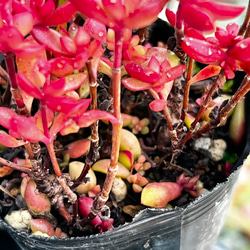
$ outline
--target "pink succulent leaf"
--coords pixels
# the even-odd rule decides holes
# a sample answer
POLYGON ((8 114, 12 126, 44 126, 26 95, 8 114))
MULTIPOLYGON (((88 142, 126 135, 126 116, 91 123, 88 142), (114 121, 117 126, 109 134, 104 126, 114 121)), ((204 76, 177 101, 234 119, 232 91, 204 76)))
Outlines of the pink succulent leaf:
POLYGON ((125 67, 128 73, 131 77, 144 82, 151 83, 153 84, 154 83, 159 79, 159 73, 158 73, 147 67, 139 64, 133 63, 135 62, 132 62, 125 64, 125 67))
POLYGON ((247 38, 237 43, 229 52, 230 56, 237 60, 241 61, 242 62, 249 62, 250 60, 250 38, 247 38))
POLYGON ((139 91, 146 90, 152 88, 152 84, 150 83, 145 82, 132 78, 127 78, 122 80, 122 84, 128 89, 134 91, 139 91))
POLYGON ((44 3, 36 5, 36 3, 34 2, 31 4, 32 8, 36 15, 38 20, 39 20, 38 23, 43 23, 48 17, 52 15, 55 10, 55 4, 53 0, 42 1, 44 3))
POLYGON ((51 66, 51 74, 58 77, 64 77, 64 76, 72 74, 74 70, 73 63, 73 59, 64 57, 58 57, 50 60, 49 62, 51 66))
POLYGON ((159 84, 163 84, 167 82, 169 82, 179 77, 184 73, 186 69, 186 65, 178 65, 174 67, 169 69, 165 72, 162 72, 162 75, 159 81, 159 84))
POLYGON ((219 41, 221 46, 224 48, 228 47, 231 43, 231 38, 228 33, 228 30, 224 29, 220 27, 217 27, 216 29, 215 36, 219 41))
POLYGON ((12 49, 12 52, 16 54, 18 56, 24 59, 29 58, 35 57, 41 55, 41 54, 44 50, 44 47, 46 46, 40 45, 34 45, 34 43, 32 42, 26 41, 21 44, 20 45, 19 47, 12 49))
POLYGON ((34 23, 34 17, 32 13, 30 12, 24 12, 16 14, 13 17, 13 24, 19 31, 23 36, 26 36, 32 30, 34 23))
POLYGON ((195 0, 197 1, 197 5, 202 7, 209 11, 217 20, 229 20, 238 16, 244 11, 245 7, 238 6, 225 3, 219 3, 221 2, 206 0, 208 1, 199 0, 195 0))
POLYGON ((8 147, 12 148, 19 147, 26 144, 24 141, 15 139, 15 138, 9 135, 4 133, 0 133, 0 143, 5 146, 8 147))
POLYGON ((12 131, 14 132, 15 136, 19 135, 18 136, 30 142, 34 142, 34 143, 39 141, 44 143, 47 144, 49 143, 49 140, 37 126, 33 119, 29 118, 31 117, 26 117, 17 115, 10 120, 10 129, 9 131, 11 135, 12 131))
POLYGON ((148 67, 154 71, 155 72, 159 74, 160 72, 160 66, 159 62, 156 58, 155 56, 152 56, 150 60, 149 59, 148 67))
POLYGON ((114 2, 115 1, 109 0, 102 0, 103 8, 110 20, 114 20, 118 21, 122 20, 126 18, 126 9, 124 4, 122 0, 118 0, 114 2))
POLYGON ((76 90, 77 89, 82 85, 85 80, 87 76, 87 74, 85 73, 77 73, 79 74, 75 74, 68 76, 64 77, 66 78, 61 78, 57 80, 53 81, 51 81, 49 85, 44 88, 44 94, 48 96, 52 96, 56 97, 57 96, 61 96, 72 90, 76 90))
POLYGON ((70 0, 71 3, 81 12, 87 17, 92 18, 116 30, 126 28, 132 29, 145 27, 150 24, 155 20, 156 20, 158 15, 169 0, 159 0, 155 1, 147 0, 134 1, 133 3, 130 1, 120 1, 113 4, 112 1, 108 0, 103 1, 85 0, 80 1, 76 0, 70 0), (88 5, 88 8, 84 7, 88 5))
POLYGON ((99 22, 94 19, 90 18, 88 18, 85 22, 83 28, 88 32, 91 37, 97 40, 102 42, 106 42, 106 26, 99 22))
POLYGON ((226 27, 227 30, 229 35, 232 37, 236 37, 238 35, 239 29, 239 25, 236 23, 229 23, 226 27))
POLYGON ((64 128, 66 123, 68 119, 68 115, 64 113, 59 113, 54 120, 52 126, 50 128, 50 141, 53 141, 59 131, 64 128))
POLYGON ((0 50, 4 52, 11 52, 14 50, 12 49, 18 48, 23 41, 24 40, 22 35, 18 30, 17 28, 10 26, 5 26, 0 29, 0 50))
POLYGON ((164 110, 165 106, 166 108, 167 103, 168 102, 162 99, 158 99, 160 100, 155 100, 150 103, 149 105, 150 109, 156 112, 158 112, 164 110))
POLYGON ((192 28, 201 31, 213 31, 214 29, 214 21, 213 16, 208 14, 204 11, 203 11, 198 7, 193 4, 187 2, 185 3, 180 3, 177 13, 177 22, 176 24, 177 28, 181 29, 183 23, 185 26, 185 28, 192 28))
POLYGON ((60 36, 60 41, 63 49, 70 54, 75 54, 77 50, 76 44, 75 43, 72 38, 71 38, 68 36, 62 36, 61 38, 60 36))
POLYGON ((77 115, 82 112, 85 112, 87 109, 90 103, 90 99, 88 99, 76 100, 70 97, 65 96, 59 97, 47 96, 45 102, 46 103, 48 107, 57 112, 60 112, 68 114, 72 116, 77 115))
POLYGON ((66 2, 60 6, 45 20, 44 25, 49 26, 57 26, 66 23, 72 19, 75 15, 77 11, 73 5, 69 2, 66 2))
POLYGON ((191 37, 201 40, 205 40, 205 38, 201 32, 197 31, 198 30, 191 28, 189 28, 185 30, 185 34, 187 37, 191 37))
POLYGON ((85 65, 85 64, 89 58, 90 55, 88 51, 86 50, 80 53, 74 58, 73 65, 74 69, 78 69, 78 70, 83 68, 85 65))
POLYGON ((163 8, 169 0, 158 0, 154 1, 150 0, 141 0, 140 3, 134 11, 131 11, 126 19, 124 19, 124 27, 131 29, 136 29, 145 27, 149 25, 155 21, 162 10, 163 8))
POLYGON ((207 66, 201 70, 194 76, 189 80, 190 85, 191 84, 196 82, 201 81, 208 78, 212 77, 219 74, 219 73, 221 69, 221 67, 216 65, 209 65, 207 66))
POLYGON ((86 46, 90 43, 91 39, 91 37, 89 33, 82 27, 79 26, 78 29, 78 31, 75 37, 75 40, 76 46, 80 47, 82 46, 86 46))
POLYGON ((90 110, 80 115, 76 118, 77 122, 80 127, 88 127, 96 121, 99 120, 107 120, 114 124, 118 123, 118 119, 111 114, 105 111, 97 110, 90 110))
POLYGON ((60 55, 69 57, 70 55, 72 56, 75 54, 71 53, 71 55, 69 52, 65 51, 61 44, 61 39, 62 35, 58 32, 52 29, 50 29, 46 27, 38 26, 33 27, 31 34, 33 34, 32 35, 38 43, 45 45, 47 49, 51 51, 60 55))
POLYGON ((17 79, 19 87, 25 92, 29 95, 36 98, 37 99, 42 99, 42 94, 40 90, 24 75, 26 74, 20 73, 17 74, 17 79))
POLYGON ((10 121, 13 117, 17 115, 14 111, 8 108, 4 107, 0 107, 0 125, 8 129, 10 129, 10 121))
POLYGON ((185 37, 181 44, 183 51, 189 55, 192 58, 200 62, 205 63, 213 63, 223 61, 227 56, 226 52, 225 52, 217 46, 215 46, 205 41, 193 38, 185 37))
POLYGON ((170 24, 174 27, 175 27, 176 21, 176 14, 172 11, 169 9, 167 7, 165 13, 168 20, 170 24))

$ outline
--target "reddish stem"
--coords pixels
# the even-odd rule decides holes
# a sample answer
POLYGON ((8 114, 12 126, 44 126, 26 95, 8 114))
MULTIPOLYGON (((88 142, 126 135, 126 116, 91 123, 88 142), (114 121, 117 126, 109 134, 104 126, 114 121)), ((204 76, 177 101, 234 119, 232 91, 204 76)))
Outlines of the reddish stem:
POLYGON ((28 116, 29 114, 29 112, 26 107, 23 101, 17 81, 16 76, 15 64, 14 59, 14 55, 12 54, 5 54, 5 61, 6 65, 9 75, 11 87, 11 90, 13 98, 14 98, 18 108, 19 113, 22 115, 28 116))
POLYGON ((195 119, 191 125, 190 129, 189 130, 186 135, 180 143, 179 142, 178 148, 181 149, 190 138, 194 131, 196 126, 200 119, 202 114, 209 104, 212 99, 213 94, 214 94, 218 87, 218 86, 223 84, 226 80, 224 73, 224 70, 222 69, 219 74, 217 78, 214 83, 209 90, 205 99, 202 105, 199 110, 198 114, 197 114, 195 119))
POLYGON ((110 164, 101 193, 99 195, 95 200, 93 204, 92 212, 90 213, 97 215, 101 210, 105 204, 109 196, 110 191, 112 187, 114 179, 116 175, 118 168, 118 160, 120 144, 120 137, 122 125, 122 121, 120 108, 121 98, 121 84, 120 80, 121 76, 121 68, 122 54, 123 34, 123 30, 115 31, 115 45, 114 64, 112 81, 113 91, 114 115, 120 122, 117 124, 113 124, 113 130, 112 147, 110 164))

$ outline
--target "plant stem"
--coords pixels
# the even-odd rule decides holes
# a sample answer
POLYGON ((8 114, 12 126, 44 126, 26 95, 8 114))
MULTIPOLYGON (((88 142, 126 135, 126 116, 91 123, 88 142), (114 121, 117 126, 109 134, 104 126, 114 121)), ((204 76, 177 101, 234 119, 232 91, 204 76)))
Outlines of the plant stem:
MULTIPOLYGON (((98 121, 97 121, 91 125, 91 142, 90 149, 86 157, 85 164, 83 169, 79 177, 75 180, 73 185, 70 187, 73 189, 84 181, 87 174, 88 174, 89 170, 94 162, 98 159, 99 155, 98 148, 99 142, 98 125, 98 121)), ((97 72, 93 72, 97 70, 97 67, 93 67, 93 59, 89 59, 86 63, 88 74, 90 91, 91 105, 91 109, 96 111, 97 107, 97 72)), ((100 62, 99 61, 98 59, 95 63, 96 63, 100 62)))
POLYGON ((250 0, 249 0, 248 5, 248 9, 247 9, 245 18, 242 24, 238 33, 238 35, 244 36, 244 35, 247 30, 248 29, 249 29, 250 13, 250 0))
POLYGON ((199 137, 206 133, 211 129, 216 127, 220 125, 220 123, 224 121, 227 117, 230 112, 245 95, 249 92, 250 88, 250 76, 248 75, 246 75, 241 84, 235 93, 227 103, 220 111, 216 119, 211 120, 206 124, 196 133, 196 137, 199 137))
POLYGON ((11 89, 12 95, 16 103, 18 108, 18 112, 22 115, 28 116, 29 114, 29 112, 23 101, 17 81, 16 76, 15 64, 14 59, 14 54, 5 54, 5 62, 9 75, 10 79, 11 89))
POLYGON ((226 80, 223 69, 222 68, 219 74, 214 83, 209 90, 205 99, 202 105, 199 110, 198 114, 197 114, 195 119, 191 125, 191 126, 185 137, 183 139, 178 145, 177 147, 178 149, 182 149, 182 148, 185 144, 191 137, 194 131, 196 126, 198 123, 200 119, 202 114, 208 106, 211 100, 213 95, 217 89, 219 85, 222 85, 226 80))
POLYGON ((13 162, 6 160, 5 159, 0 157, 0 164, 5 166, 10 167, 16 170, 20 171, 29 175, 31 175, 32 171, 31 169, 21 165, 13 163, 13 162))
POLYGON ((120 144, 120 137, 122 125, 121 110, 120 111, 121 105, 121 84, 120 80, 121 76, 121 64, 122 56, 123 34, 123 30, 119 30, 115 32, 115 46, 114 63, 114 67, 112 73, 113 77, 112 78, 113 93, 114 115, 119 121, 119 123, 113 125, 113 130, 112 147, 110 163, 102 190, 95 200, 93 206, 91 210, 93 214, 97 215, 102 209, 108 199, 111 188, 118 169, 118 160, 120 144))

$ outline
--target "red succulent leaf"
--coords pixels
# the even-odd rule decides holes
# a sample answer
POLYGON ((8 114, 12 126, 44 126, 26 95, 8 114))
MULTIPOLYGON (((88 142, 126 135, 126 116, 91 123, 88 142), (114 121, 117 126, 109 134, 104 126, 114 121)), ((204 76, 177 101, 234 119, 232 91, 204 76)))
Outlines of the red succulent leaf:
POLYGON ((127 78, 122 80, 122 84, 128 89, 134 91, 139 91, 146 90, 152 88, 152 84, 150 83, 145 82, 132 78, 127 78))
POLYGON ((177 78, 182 75, 185 71, 186 69, 186 65, 178 65, 174 67, 167 70, 165 71, 167 72, 162 72, 162 76, 159 81, 158 84, 152 86, 157 86, 159 84, 163 84, 167 82, 169 82, 177 78))
POLYGON ((82 69, 84 66, 90 55, 88 51, 86 51, 88 50, 84 51, 77 55, 74 60, 73 65, 75 69, 82 69))
POLYGON ((13 136, 23 138, 26 140, 30 142, 34 142, 34 143, 39 141, 44 143, 47 144, 49 143, 49 140, 37 126, 33 119, 33 118, 16 115, 10 121, 10 129, 9 131, 10 135, 15 135, 13 136))
POLYGON ((62 36, 61 38, 60 36, 60 41, 63 49, 70 54, 75 54, 77 50, 77 48, 75 42, 68 36, 62 36))
POLYGON ((156 1, 148 0, 126 1, 116 1, 114 4, 112 1, 108 0, 103 1, 85 0, 80 1, 76 0, 70 0, 75 7, 87 17, 92 18, 116 30, 126 28, 132 29, 145 27, 150 24, 155 20, 156 20, 158 15, 168 1, 169 0, 160 0, 156 1), (85 7, 88 6, 88 8, 85 7))
POLYGON ((129 75, 134 78, 144 82, 151 83, 153 84, 154 83, 159 79, 159 73, 156 72, 149 68, 133 62, 132 62, 125 64, 125 67, 129 75))
POLYGON ((215 1, 207 1, 197 0, 197 4, 202 6, 202 8, 204 8, 208 10, 217 20, 228 20, 234 18, 238 16, 244 11, 245 7, 238 6, 224 3, 222 3, 215 1))
POLYGON ((116 117, 109 113, 105 111, 97 110, 90 110, 80 115, 76 118, 77 122, 80 127, 88 127, 96 121, 99 120, 107 120, 114 124, 117 123, 118 123, 118 119, 116 117))
POLYGON ((12 52, 13 50, 14 49, 20 46, 20 45, 23 41, 24 40, 22 35, 18 30, 17 28, 10 26, 5 26, 0 29, 0 50, 2 50, 4 52, 12 52))
POLYGON ((73 59, 64 57, 57 57, 59 58, 54 58, 49 61, 49 62, 51 65, 51 74, 58 77, 63 77, 67 75, 70 75, 74 70, 73 63, 73 59))
POLYGON ((83 28, 88 32, 91 37, 97 40, 102 42, 106 42, 106 26, 99 22, 94 19, 90 18, 88 18, 85 22, 83 28))
POLYGON ((61 43, 61 41, 62 35, 58 32, 52 29, 50 29, 46 27, 38 26, 34 26, 31 32, 32 35, 38 43, 43 44, 45 45, 47 49, 57 54, 69 57, 71 55, 75 55, 72 53, 67 52, 69 51, 65 51, 61 43))
POLYGON ((78 31, 75 37, 75 42, 78 47, 85 46, 89 44, 91 40, 91 37, 89 33, 82 27, 78 27, 78 31))
POLYGON ((205 37, 201 34, 203 33, 201 33, 195 29, 191 28, 187 28, 185 31, 185 35, 188 37, 191 37, 196 38, 200 40, 205 40, 205 37))
POLYGON ((188 27, 196 29, 200 31, 212 31, 214 28, 214 21, 213 16, 208 14, 204 11, 203 11, 198 7, 190 3, 186 2, 187 3, 180 3, 177 14, 177 22, 176 24, 177 28, 181 29, 182 27, 182 23, 184 22, 185 27, 188 27))
POLYGON ((23 36, 26 36, 32 30, 34 23, 34 17, 32 13, 30 12, 24 12, 16 14, 13 17, 13 24, 19 31, 23 36))
POLYGON ((19 85, 21 89, 27 93, 29 95, 36 98, 37 99, 42 99, 42 94, 40 90, 22 73, 18 73, 17 76, 18 85, 19 85))
POLYGON ((52 15, 55 10, 55 4, 53 0, 46 0, 48 1, 44 1, 41 3, 39 2, 37 6, 35 2, 32 4, 33 10, 35 13, 39 21, 39 22, 43 23, 48 17, 52 15))
POLYGON ((169 9, 167 7, 165 13, 168 20, 170 24, 174 27, 175 27, 176 21, 176 14, 172 11, 169 9))
POLYGON ((12 148, 19 147, 26 144, 24 141, 15 139, 15 138, 9 135, 4 133, 0 133, 0 143, 5 146, 8 147, 12 148))
POLYGON ((155 100, 150 103, 149 106, 151 109, 152 110, 156 112, 158 112, 164 110, 165 106, 166 108, 167 103, 168 102, 162 99, 158 99, 160 100, 155 100))
POLYGON ((58 132, 65 127, 65 125, 68 119, 68 115, 64 113, 59 113, 54 120, 52 125, 50 129, 50 141, 53 141, 58 132))
POLYGON ((14 111, 8 108, 4 107, 0 107, 0 125, 8 129, 10 128, 10 121, 13 117, 17 115, 14 111))
POLYGON ((56 97, 57 96, 61 96, 65 94, 69 91, 78 89, 86 79, 87 75, 86 73, 77 73, 79 74, 75 74, 68 76, 64 77, 66 78, 61 78, 55 81, 51 81, 49 85, 44 88, 44 94, 47 95, 56 97))
POLYGON ((208 78, 212 77, 219 74, 219 73, 221 69, 221 67, 216 65, 209 65, 207 66, 201 70, 194 76, 189 80, 189 84, 195 83, 196 82, 201 81, 208 78))
POLYGON ((57 26, 66 23, 72 19, 75 15, 77 10, 75 8, 70 2, 66 2, 60 6, 47 18, 43 24, 47 26, 57 26))
POLYGON ((152 56, 150 60, 149 59, 148 67, 158 74, 160 73, 160 66, 159 62, 156 58, 155 56, 152 56))
POLYGON ((65 113, 71 116, 78 115, 82 113, 80 112, 85 112, 87 109, 90 103, 90 99, 75 100, 75 99, 66 96, 60 97, 47 96, 45 100, 45 102, 48 106, 48 107, 57 112, 60 112, 65 113))
POLYGON ((242 62, 249 62, 250 60, 250 38, 247 38, 239 42, 229 51, 229 55, 237 60, 241 61, 242 62))
POLYGON ((195 38, 185 37, 182 41, 181 45, 184 52, 188 54, 189 56, 198 61, 204 63, 212 63, 219 62, 225 59, 227 56, 226 52, 225 52, 217 46, 215 46, 211 44, 206 41, 197 39, 195 38))

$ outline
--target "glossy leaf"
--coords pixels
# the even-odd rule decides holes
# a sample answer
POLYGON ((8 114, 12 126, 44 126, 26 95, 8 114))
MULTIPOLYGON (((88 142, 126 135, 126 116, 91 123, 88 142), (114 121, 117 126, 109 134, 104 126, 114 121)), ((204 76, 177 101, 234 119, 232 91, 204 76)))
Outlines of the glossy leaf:
POLYGON ((13 148, 21 146, 27 144, 24 141, 15 139, 15 138, 9 135, 4 133, 0 133, 0 143, 5 146, 8 147, 13 148))
POLYGON ((156 112, 158 112, 164 110, 165 106, 166 108, 167 103, 168 102, 162 99, 158 99, 160 100, 155 100, 150 103, 149 106, 151 109, 152 110, 156 112))
POLYGON ((185 37, 181 44, 184 51, 186 53, 191 57, 196 60, 203 63, 212 63, 219 62, 223 60, 227 57, 226 53, 221 49, 220 48, 209 43, 205 41, 193 38, 185 37))
POLYGON ((230 56, 242 62, 249 62, 250 60, 250 38, 247 38, 237 43, 229 52, 230 56))
POLYGON ((132 90, 133 91, 139 91, 146 90, 152 88, 152 84, 150 83, 145 82, 132 78, 126 78, 122 80, 122 84, 128 89, 132 90))
POLYGON ((65 2, 67 3, 63 4, 56 9, 53 13, 52 15, 51 15, 45 20, 44 25, 49 26, 56 26, 69 22, 75 15, 77 10, 75 8, 70 2, 65 2))
POLYGON ((90 99, 76 100, 70 97, 65 96, 61 97, 57 97, 47 96, 45 102, 48 106, 48 107, 57 112, 67 113, 73 116, 77 114, 81 114, 81 112, 85 112, 87 109, 90 103, 90 99))
POLYGON ((49 143, 49 140, 37 126, 35 122, 30 118, 22 116, 16 115, 10 121, 10 131, 9 129, 10 135, 14 134, 16 138, 17 136, 22 137, 26 140, 30 142, 39 142, 39 141, 44 143, 47 144, 49 143))
POLYGON ((42 98, 42 94, 40 90, 35 86, 34 85, 23 73, 18 73, 17 76, 18 83, 21 89, 27 93, 27 94, 32 96, 36 98, 36 99, 40 99, 42 98))
POLYGON ((44 89, 45 96, 46 95, 57 97, 61 96, 65 94, 69 91, 78 89, 86 79, 87 75, 86 73, 77 73, 79 74, 75 74, 65 77, 66 78, 61 78, 55 81, 51 81, 49 86, 45 86, 47 87, 44 89))
POLYGON ((153 84, 154 83, 159 79, 159 74, 151 69, 147 67, 143 66, 139 64, 133 63, 135 62, 131 62, 126 64, 125 63, 125 67, 128 73, 131 77, 144 82, 151 83, 153 84))
POLYGON ((58 77, 64 77, 64 76, 72 74, 72 73, 74 70, 73 63, 73 59, 64 57, 56 57, 58 58, 54 58, 49 61, 51 65, 51 74, 58 77))
POLYGON ((219 74, 221 69, 221 67, 219 66, 213 65, 209 65, 207 66, 201 70, 194 76, 190 79, 189 84, 195 83, 196 82, 201 81, 208 78, 212 77, 219 74))
POLYGON ((80 127, 88 127, 94 123, 95 121, 100 120, 107 120, 114 124, 118 122, 117 118, 116 118, 111 114, 107 112, 99 110, 89 110, 84 113, 77 118, 77 121, 80 127))
POLYGON ((8 129, 10 129, 10 121, 13 117, 17 115, 14 111, 8 108, 4 107, 0 107, 0 125, 8 129))
POLYGON ((46 27, 38 26, 34 26, 31 33, 38 43, 39 42, 40 44, 44 44, 47 48, 49 50, 60 55, 66 56, 73 55, 73 53, 70 54, 69 52, 65 51, 61 44, 61 41, 62 35, 58 32, 52 29, 50 29, 46 27))

